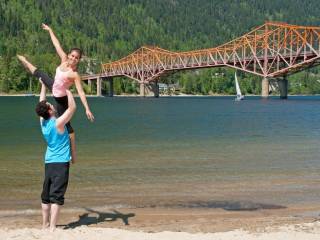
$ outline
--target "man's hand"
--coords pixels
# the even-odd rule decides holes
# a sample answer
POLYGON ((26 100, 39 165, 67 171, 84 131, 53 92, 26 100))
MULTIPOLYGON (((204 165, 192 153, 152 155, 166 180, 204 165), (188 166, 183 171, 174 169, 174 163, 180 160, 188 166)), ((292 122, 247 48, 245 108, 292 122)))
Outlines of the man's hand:
POLYGON ((71 164, 75 164, 77 162, 75 158, 72 158, 71 160, 71 164))
POLYGON ((88 110, 90 109, 86 110, 86 114, 89 121, 90 120, 92 123, 94 121, 94 117, 90 110, 88 110))
POLYGON ((43 23, 42 24, 42 29, 47 30, 45 31, 50 31, 51 29, 49 26, 43 23))

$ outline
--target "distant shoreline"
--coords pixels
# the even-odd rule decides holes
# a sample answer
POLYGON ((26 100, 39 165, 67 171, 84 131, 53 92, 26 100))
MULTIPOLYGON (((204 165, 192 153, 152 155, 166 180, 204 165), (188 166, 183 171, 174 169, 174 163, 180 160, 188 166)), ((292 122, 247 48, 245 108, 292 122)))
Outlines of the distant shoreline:
MULTIPOLYGON (((209 97, 211 96, 216 97, 227 96, 231 97, 236 95, 226 95, 222 94, 212 95, 199 95, 185 94, 181 94, 179 95, 159 95, 159 97, 209 97)), ((39 96, 39 94, 0 94, 0 97, 26 97, 39 96)), ((127 94, 123 95, 112 95, 115 97, 141 97, 140 95, 132 94, 127 94)), ((99 97, 101 96, 93 95, 86 95, 86 97, 99 97)), ((52 97, 52 94, 47 94, 48 97, 52 97)), ((79 95, 78 94, 74 94, 75 97, 79 97, 79 95)), ((249 96, 260 96, 258 95, 246 95, 249 96)), ((102 95, 101 97, 108 97, 106 94, 106 96, 102 95)), ((145 96, 148 97, 154 97, 151 95, 149 96, 145 96)))
MULTIPOLYGON (((186 94, 182 94, 178 95, 159 95, 159 97, 235 97, 235 95, 219 94, 208 95, 186 94)), ((8 94, 0 93, 0 97, 37 97, 40 95, 38 94, 20 94, 22 93, 16 94, 8 94)), ((132 94, 127 94, 123 95, 112 95, 115 97, 141 97, 140 95, 132 94)), ((320 96, 320 94, 312 94, 308 95, 304 94, 298 95, 288 95, 288 97, 299 96, 320 96)), ((251 94, 249 95, 245 95, 245 97, 259 97, 262 95, 255 95, 251 94)), ((94 95, 86 95, 86 97, 100 97, 100 96, 94 95)), ((268 95, 271 97, 276 97, 280 95, 278 95, 268 95)), ((48 97, 52 97, 52 94, 47 94, 48 97)), ((76 94, 73 96, 78 97, 80 96, 76 94)), ((147 97, 155 97, 153 96, 144 96, 147 97)), ((102 97, 108 97, 107 95, 105 96, 101 96, 102 97)))

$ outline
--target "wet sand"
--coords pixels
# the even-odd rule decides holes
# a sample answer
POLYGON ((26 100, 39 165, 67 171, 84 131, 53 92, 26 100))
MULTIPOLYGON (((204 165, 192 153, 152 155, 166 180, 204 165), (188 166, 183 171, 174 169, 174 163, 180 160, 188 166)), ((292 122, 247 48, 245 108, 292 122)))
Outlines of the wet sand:
POLYGON ((88 209, 63 209, 57 230, 52 233, 47 230, 40 230, 41 215, 38 210, 20 212, 14 211, 2 211, 0 215, 0 239, 30 240, 37 239, 93 240, 97 239, 132 240, 172 240, 198 240, 217 239, 224 240, 231 239, 235 240, 278 239, 298 240, 302 239, 315 240, 320 238, 319 206, 313 206, 303 208, 295 207, 273 210, 239 211, 228 211, 221 209, 155 209, 151 208, 123 209, 106 209, 100 208, 88 209))
MULTIPOLYGON (((197 232, 208 233, 225 232, 240 229, 251 232, 259 232, 264 231, 268 228, 276 228, 287 225, 314 223, 320 221, 320 205, 314 205, 312 206, 291 206, 279 209, 263 209, 239 211, 232 210, 199 208, 151 208, 109 209, 101 207, 71 209, 63 208, 61 214, 59 221, 59 230, 67 230, 78 229, 83 227, 94 228, 113 228, 133 231, 154 232, 161 232, 165 231, 178 232, 199 233, 197 232)), ((14 230, 28 228, 40 229, 41 225, 41 214, 40 210, 29 210, 15 211, 9 210, 0 212, 0 229, 14 230)))

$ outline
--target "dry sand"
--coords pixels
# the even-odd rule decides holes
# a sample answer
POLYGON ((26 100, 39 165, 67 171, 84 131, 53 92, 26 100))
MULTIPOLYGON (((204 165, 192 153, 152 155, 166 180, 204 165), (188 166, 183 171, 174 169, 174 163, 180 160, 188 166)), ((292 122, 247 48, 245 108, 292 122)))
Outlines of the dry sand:
POLYGON ((166 231, 154 233, 149 233, 107 228, 91 228, 83 226, 72 230, 64 230, 58 229, 53 233, 43 230, 29 228, 13 230, 0 230, 0 236, 2 240, 11 239, 21 240, 42 239, 51 240, 55 239, 74 240, 95 240, 99 239, 122 240, 200 240, 226 240, 228 239, 237 240, 313 240, 320 239, 320 223, 309 223, 311 224, 293 225, 284 226, 277 229, 268 229, 264 232, 252 233, 242 230, 235 230, 227 232, 215 233, 197 233, 193 234, 184 232, 170 232, 166 231))
POLYGON ((41 215, 40 210, 14 211, 0 211, 0 239, 22 239, 26 240, 37 239, 60 239, 73 240, 90 239, 141 240, 165 240, 222 239, 244 239, 248 240, 255 239, 270 239, 275 240, 292 239, 307 240, 320 239, 320 231, 319 206, 292 206, 282 209, 278 209, 250 211, 226 211, 222 209, 191 209, 179 208, 175 209, 155 208, 111 209, 100 207, 91 208, 63 209, 61 215, 58 228, 54 233, 40 229, 41 215))

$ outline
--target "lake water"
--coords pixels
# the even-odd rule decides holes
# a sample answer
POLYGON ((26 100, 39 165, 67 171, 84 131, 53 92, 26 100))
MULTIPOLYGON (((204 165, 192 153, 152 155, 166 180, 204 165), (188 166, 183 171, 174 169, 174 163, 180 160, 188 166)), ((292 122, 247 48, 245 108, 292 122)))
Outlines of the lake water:
MULTIPOLYGON (((95 122, 91 123, 86 119, 83 108, 77 98, 78 105, 77 112, 72 122, 77 138, 78 163, 71 167, 69 187, 66 196, 66 207, 109 206, 116 207, 212 207, 223 202, 239 202, 244 201, 283 206, 294 204, 317 203, 320 199, 320 96, 314 97, 291 97, 287 100, 281 100, 277 97, 264 100, 258 97, 247 97, 245 101, 235 102, 233 97, 205 97, 135 98, 125 97, 103 98, 88 98, 89 103, 96 118, 95 122)), ((40 201, 43 173, 43 157, 46 147, 40 131, 39 121, 34 112, 34 107, 38 99, 34 97, 0 97, 0 210, 9 209, 38 209, 40 201)))

